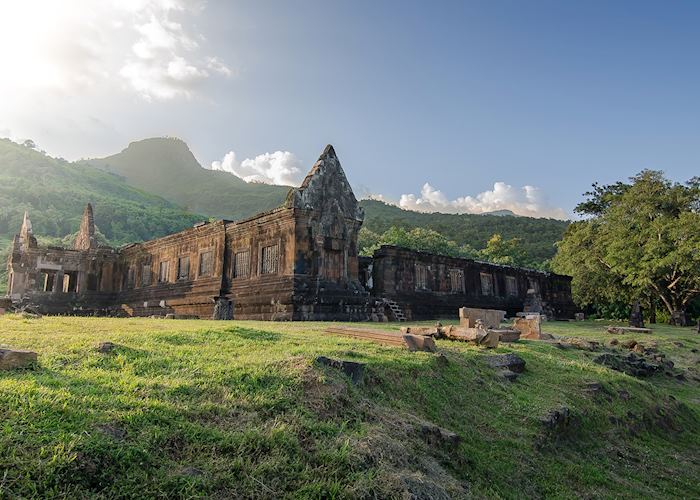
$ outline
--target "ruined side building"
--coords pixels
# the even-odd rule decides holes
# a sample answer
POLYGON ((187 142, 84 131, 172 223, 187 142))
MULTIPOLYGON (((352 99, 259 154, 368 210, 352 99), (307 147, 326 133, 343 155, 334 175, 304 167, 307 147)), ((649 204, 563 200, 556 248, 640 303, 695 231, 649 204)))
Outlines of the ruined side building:
POLYGON ((202 223, 192 228, 148 242, 131 244, 117 249, 97 245, 92 206, 87 204, 73 249, 38 246, 28 214, 13 241, 8 264, 9 297, 17 304, 31 304, 42 312, 58 314, 112 314, 134 316, 173 315, 226 319, 359 321, 391 315, 388 304, 409 319, 454 316, 459 306, 498 307, 513 313, 522 310, 533 294, 551 310, 550 314, 568 317, 574 312, 568 277, 428 254, 384 246, 371 258, 358 258, 358 235, 364 216, 332 146, 328 145, 299 188, 292 189, 281 207, 243 220, 202 223))

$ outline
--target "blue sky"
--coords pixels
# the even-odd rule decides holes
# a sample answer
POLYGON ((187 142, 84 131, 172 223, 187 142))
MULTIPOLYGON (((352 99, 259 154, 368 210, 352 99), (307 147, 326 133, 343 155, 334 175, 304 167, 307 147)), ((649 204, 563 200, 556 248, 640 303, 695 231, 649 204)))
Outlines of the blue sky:
POLYGON ((50 153, 69 158, 105 155, 121 150, 129 141, 150 136, 172 135, 184 138, 204 166, 231 170, 244 177, 292 183, 309 168, 326 143, 333 143, 357 193, 379 195, 409 208, 459 212, 509 208, 524 214, 567 216, 593 181, 614 182, 648 168, 661 169, 677 181, 697 175, 700 156, 700 29, 700 2, 506 2, 232 1, 136 0, 110 1, 67 0, 60 10, 46 15, 53 25, 47 31, 33 13, 53 8, 46 0, 28 0, 27 7, 11 9, 3 17, 15 30, 0 36, 0 53, 14 76, 0 86, 0 136, 30 137, 50 153))

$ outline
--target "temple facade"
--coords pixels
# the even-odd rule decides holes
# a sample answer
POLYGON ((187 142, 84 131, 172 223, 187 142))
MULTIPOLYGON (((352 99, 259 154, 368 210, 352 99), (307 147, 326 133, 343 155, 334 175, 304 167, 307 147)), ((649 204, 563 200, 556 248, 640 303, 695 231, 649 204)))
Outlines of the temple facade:
POLYGON ((557 316, 573 315, 569 277, 426 254, 393 247, 381 247, 372 258, 358 258, 358 235, 364 216, 335 152, 329 144, 299 187, 291 189, 282 207, 242 220, 208 222, 155 240, 127 245, 118 249, 97 245, 92 205, 87 204, 73 248, 43 247, 37 244, 28 214, 14 239, 8 263, 9 296, 18 306, 30 305, 41 312, 53 314, 101 314, 132 316, 165 316, 225 319, 357 321, 392 318, 388 304, 402 308, 409 319, 455 316, 458 306, 496 307, 519 311, 535 296, 557 316))

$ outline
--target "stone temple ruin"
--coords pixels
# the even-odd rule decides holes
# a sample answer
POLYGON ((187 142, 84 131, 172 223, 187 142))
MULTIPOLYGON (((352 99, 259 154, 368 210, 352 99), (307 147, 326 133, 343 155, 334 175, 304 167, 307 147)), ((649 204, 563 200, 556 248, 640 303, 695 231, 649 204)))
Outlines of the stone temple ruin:
POLYGON ((332 146, 328 145, 299 188, 291 189, 282 207, 242 220, 201 223, 177 233, 142 243, 130 244, 117 249, 97 244, 92 206, 88 204, 73 248, 39 247, 26 214, 19 234, 14 237, 8 262, 9 296, 16 308, 30 306, 39 312, 55 314, 192 317, 222 319, 376 321, 425 319, 452 315, 461 306, 501 309, 513 314, 531 303, 551 317, 572 317, 575 310, 570 291, 570 277, 430 254, 384 245, 371 257, 358 257, 358 235, 364 216, 332 146))

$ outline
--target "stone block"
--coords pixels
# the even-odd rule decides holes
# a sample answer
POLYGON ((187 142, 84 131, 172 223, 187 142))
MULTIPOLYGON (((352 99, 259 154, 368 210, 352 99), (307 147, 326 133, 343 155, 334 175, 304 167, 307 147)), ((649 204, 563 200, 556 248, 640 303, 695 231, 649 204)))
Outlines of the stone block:
POLYGON ((520 333, 518 330, 510 329, 492 329, 491 331, 498 334, 500 342, 517 342, 520 338, 520 333))
POLYGON ((585 319, 585 314, 580 312, 579 313, 575 313, 575 320, 578 321, 584 321, 585 319))
POLYGON ((647 328, 622 327, 612 326, 607 327, 607 332, 613 334, 639 333, 650 334, 652 333, 652 329, 647 328))
POLYGON ((406 334, 402 336, 407 347, 411 351, 437 352, 437 348, 434 340, 431 336, 417 335, 406 334))
POLYGON ((540 319, 540 315, 534 316, 530 317, 523 318, 521 317, 515 319, 512 328, 519 331, 521 339, 537 340, 541 340, 542 336, 540 319))
POLYGON ((487 364, 493 368, 510 370, 511 372, 518 373, 522 373, 525 368, 525 360, 514 354, 503 354, 499 355, 488 356, 486 359, 487 364))
POLYGON ((365 364, 353 361, 339 360, 322 356, 316 357, 316 362, 342 371, 356 384, 362 380, 364 373, 365 364))
POLYGON ((486 328, 499 328, 501 323, 506 315, 505 311, 493 309, 484 309, 463 307, 459 309, 460 326, 466 328, 474 327, 477 320, 481 320, 486 328))
POLYGON ((8 370, 20 368, 26 368, 31 366, 37 362, 37 353, 32 351, 8 349, 0 349, 0 370, 8 370))

